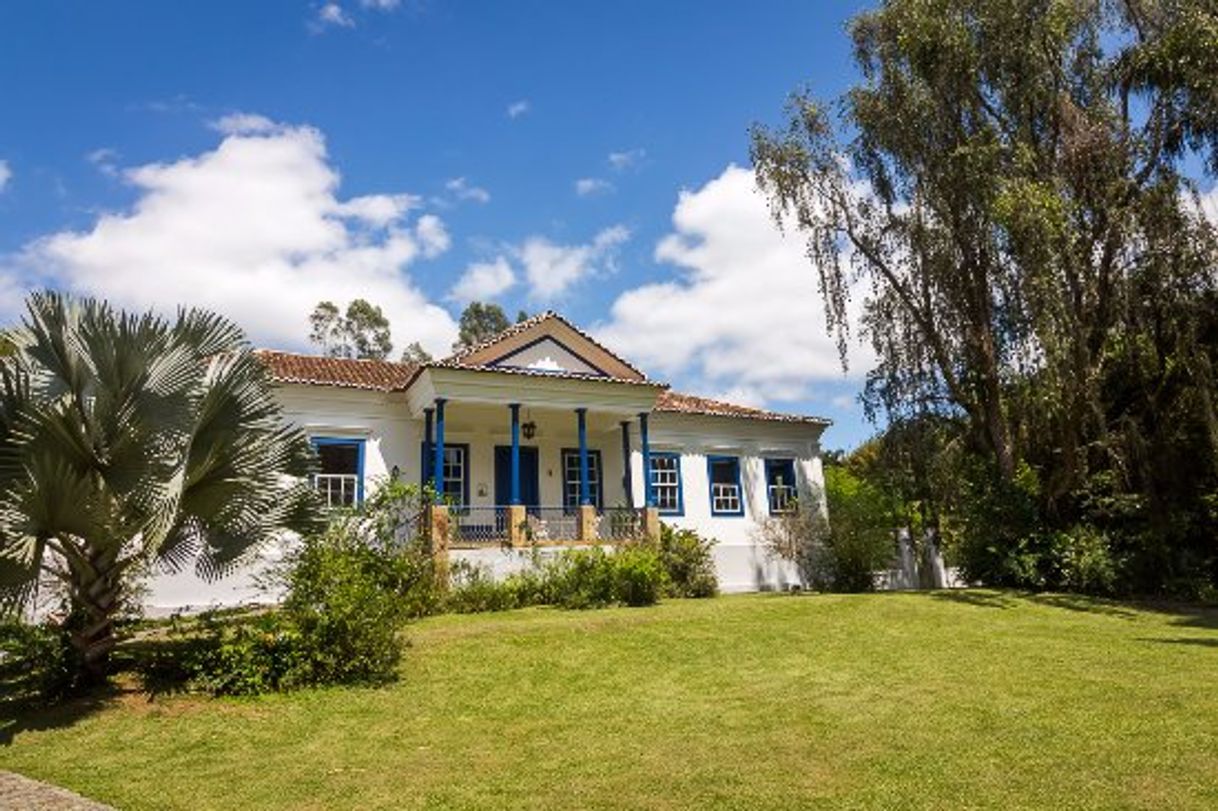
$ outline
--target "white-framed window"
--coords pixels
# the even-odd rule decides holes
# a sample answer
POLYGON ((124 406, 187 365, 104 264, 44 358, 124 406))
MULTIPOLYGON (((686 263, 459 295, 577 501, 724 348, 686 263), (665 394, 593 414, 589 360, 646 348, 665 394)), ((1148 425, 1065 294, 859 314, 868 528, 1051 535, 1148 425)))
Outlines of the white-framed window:
POLYGON ((765 460, 765 470, 767 490, 767 500, 770 513, 776 515, 790 512, 795 508, 797 491, 796 487, 794 459, 769 458, 765 460))
POLYGON ((729 515, 738 516, 744 514, 740 472, 740 463, 738 457, 720 456, 708 456, 708 476, 710 483, 710 498, 712 515, 729 515))
POLYGON ((320 469, 313 477, 313 485, 328 508, 353 507, 363 500, 363 466, 364 440, 332 437, 312 437, 311 442, 317 455, 320 469))
POLYGON ((469 504, 468 469, 468 446, 460 444, 446 444, 444 448, 442 479, 442 492, 446 500, 452 505, 465 506, 469 504))
POLYGON ((665 452, 652 452, 651 457, 651 486, 657 509, 661 514, 674 515, 683 515, 683 493, 681 475, 680 454, 665 452))
MULTIPOLYGON (((571 509, 580 505, 580 455, 578 449, 562 449, 563 473, 563 505, 571 509)), ((588 450, 589 488, 592 504, 599 508, 603 507, 601 456, 599 450, 588 450)))

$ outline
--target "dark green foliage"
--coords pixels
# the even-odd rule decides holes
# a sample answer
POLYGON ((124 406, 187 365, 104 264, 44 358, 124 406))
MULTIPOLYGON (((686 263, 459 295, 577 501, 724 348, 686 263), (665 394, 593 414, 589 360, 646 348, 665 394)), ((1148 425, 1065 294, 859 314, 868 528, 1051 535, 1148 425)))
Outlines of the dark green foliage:
POLYGON ((49 703, 64 697, 74 689, 80 669, 79 655, 72 645, 70 636, 66 630, 49 623, 33 624, 12 620, 0 623, 0 694, 11 699, 27 699, 49 703))
POLYGON ((969 574, 991 584, 1186 595, 1218 583, 1218 237, 1200 198, 1218 164, 1218 8, 1200 0, 1124 0, 1118 3, 1024 0, 888 0, 854 18, 849 29, 861 78, 834 104, 796 94, 782 129, 755 128, 752 151, 758 178, 780 220, 804 234, 844 359, 852 294, 868 295, 858 328, 874 347, 879 364, 868 375, 864 401, 869 415, 885 414, 891 426, 880 450, 891 465, 863 474, 900 495, 907 524, 939 528, 969 574))
POLYGON ((492 303, 471 302, 460 315, 458 340, 453 346, 454 351, 479 344, 506 330, 511 324, 500 306, 492 303))
POLYGON ((599 547, 564 550, 548 558, 536 553, 525 569, 497 581, 484 569, 466 565, 453 566, 453 586, 444 601, 444 608, 459 613, 505 610, 533 605, 553 605, 568 609, 588 609, 616 605, 639 606, 655 604, 668 590, 668 578, 659 552, 648 544, 626 544, 609 553, 599 547))
POLYGON ((773 555, 796 564, 805 587, 817 590, 840 592, 861 592, 875 589, 875 572, 890 568, 895 556, 893 502, 889 495, 876 486, 839 465, 825 468, 825 497, 829 516, 828 520, 813 506, 803 505, 786 515, 769 518, 760 527, 760 539, 773 555))
MULTIPOLYGON (((324 354, 331 357, 384 360, 392 350, 390 323, 381 308, 363 299, 356 298, 348 304, 344 315, 332 301, 321 301, 309 316, 311 326, 310 341, 319 347, 324 354)), ((418 347, 417 343, 408 348, 408 353, 412 347, 418 347)))
POLYGON ((667 524, 662 524, 658 548, 661 563, 665 569, 667 582, 666 596, 685 598, 701 598, 715 596, 719 590, 712 551, 715 541, 711 539, 705 539, 692 530, 675 528, 667 524))

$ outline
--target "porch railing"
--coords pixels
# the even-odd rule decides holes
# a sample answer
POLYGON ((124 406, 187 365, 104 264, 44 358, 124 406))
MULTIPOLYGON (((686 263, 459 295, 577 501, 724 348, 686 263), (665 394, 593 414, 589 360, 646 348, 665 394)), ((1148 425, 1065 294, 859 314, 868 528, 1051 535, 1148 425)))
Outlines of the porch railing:
POLYGON ((578 540, 580 536, 579 531, 579 515, 577 509, 568 507, 527 507, 523 538, 526 543, 540 543, 578 540))
POLYGON ((796 489, 791 485, 769 485, 767 489, 770 511, 774 513, 785 513, 794 511, 796 504, 796 489))
POLYGON ((358 476, 351 474, 314 474, 313 479, 313 486, 322 498, 328 508, 345 507, 355 506, 358 492, 358 476))
POLYGON ((605 510, 598 516, 597 529, 597 539, 607 541, 616 541, 637 540, 642 538, 644 534, 643 510, 628 508, 611 508, 605 510))
POLYGON ((464 506, 450 510, 449 517, 449 544, 459 546, 475 546, 503 545, 509 542, 508 508, 503 506, 464 506))

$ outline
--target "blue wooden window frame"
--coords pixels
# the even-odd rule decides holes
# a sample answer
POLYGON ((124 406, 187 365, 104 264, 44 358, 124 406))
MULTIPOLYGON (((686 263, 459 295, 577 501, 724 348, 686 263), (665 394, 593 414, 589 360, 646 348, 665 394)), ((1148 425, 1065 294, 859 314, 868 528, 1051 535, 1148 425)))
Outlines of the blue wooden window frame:
POLYGON ((663 508, 658 509, 660 515, 684 516, 683 481, 681 459, 681 454, 673 452, 656 451, 652 450, 650 454, 652 469, 648 472, 651 477, 652 492, 658 506, 659 503, 659 485, 656 484, 654 476, 656 461, 661 460, 673 460, 675 469, 677 493, 677 509, 663 508))
POLYGON ((357 449, 357 483, 356 504, 360 504, 364 501, 365 479, 365 452, 366 440, 362 438, 325 436, 312 436, 309 440, 314 450, 322 446, 331 445, 354 445, 357 449))
MULTIPOLYGON (((450 505, 458 507, 468 507, 470 503, 470 473, 471 461, 469 443, 459 443, 445 442, 445 453, 451 448, 462 450, 464 459, 463 476, 461 487, 461 499, 459 504, 453 505, 450 500, 450 505)), ((430 454, 434 454, 434 442, 429 446, 425 440, 421 445, 421 457, 425 466, 430 463, 430 454)), ((446 481, 440 481, 437 488, 444 497, 449 495, 446 486, 446 481)), ((437 479, 443 479, 443 471, 438 471, 437 479)))
MULTIPOLYGON (((562 448, 560 455, 560 459, 562 470, 563 506, 567 508, 575 508, 580 506, 578 486, 579 458, 579 448, 562 448), (575 461, 575 470, 571 471, 568 466, 568 460, 573 457, 575 461), (573 494, 570 490, 570 485, 575 485, 576 489, 573 494)), ((601 453, 599 449, 588 449, 590 473, 594 473, 596 477, 590 476, 590 486, 593 504, 599 509, 603 509, 604 471, 602 464, 601 453)))
POLYGON ((769 514, 778 515, 786 513, 790 510, 776 510, 773 499, 771 495, 770 488, 775 485, 777 476, 782 474, 784 487, 790 487, 793 492, 797 492, 795 462, 794 458, 776 458, 764 459, 766 487, 766 497, 769 514))
POLYGON ((738 456, 715 455, 707 455, 708 496, 710 509, 712 516, 739 517, 745 515, 745 496, 742 484, 742 465, 738 456), (738 492, 739 510, 719 510, 715 509, 713 493, 714 487, 713 468, 718 463, 732 463, 735 468, 735 482, 738 492))

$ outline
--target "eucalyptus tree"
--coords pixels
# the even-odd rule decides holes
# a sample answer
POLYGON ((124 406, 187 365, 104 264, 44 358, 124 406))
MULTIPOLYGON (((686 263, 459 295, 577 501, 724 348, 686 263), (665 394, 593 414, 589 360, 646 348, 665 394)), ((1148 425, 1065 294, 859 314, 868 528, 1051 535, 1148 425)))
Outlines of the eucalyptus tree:
POLYGON ((177 570, 192 564, 204 578, 218 578, 247 560, 260 546, 290 530, 306 531, 317 526, 322 513, 305 480, 313 459, 305 435, 287 425, 267 383, 264 370, 237 327, 219 316, 195 309, 181 310, 174 319, 116 311, 104 302, 45 293, 30 296, 22 325, 8 333, 16 352, 0 360, 0 592, 10 608, 20 607, 43 581, 55 582, 64 590, 70 610, 67 626, 85 679, 103 677, 115 642, 114 619, 134 572, 149 564, 177 570))
MULTIPOLYGON (((1206 123, 1218 120, 1213 78, 1204 69, 1215 62, 1215 11, 1202 2, 1103 2, 1099 0, 891 0, 855 18, 849 27, 861 78, 836 104, 825 104, 802 92, 792 97, 784 129, 754 128, 752 152, 758 180, 779 221, 806 234, 833 330, 846 340, 848 303, 859 287, 868 297, 861 326, 877 350, 880 363, 867 382, 870 405, 906 418, 923 410, 961 414, 1003 478, 1011 480, 1032 439, 1052 437, 1056 459, 1046 491, 1060 495, 1078 484, 1095 445, 1115 427, 1102 397, 1108 370, 1131 347, 1122 341, 1130 328, 1154 341, 1146 302, 1163 307, 1158 317, 1190 318, 1196 294, 1215 291, 1213 232, 1198 203, 1196 182, 1180 168, 1189 149, 1206 145, 1206 123)), ((1186 361, 1190 351, 1179 341, 1163 351, 1186 361)))
POLYGON ((329 357, 384 360, 393 349, 389 319, 384 314, 382 308, 358 297, 349 303, 344 314, 332 301, 320 301, 309 317, 311 329, 310 341, 316 345, 329 357))

